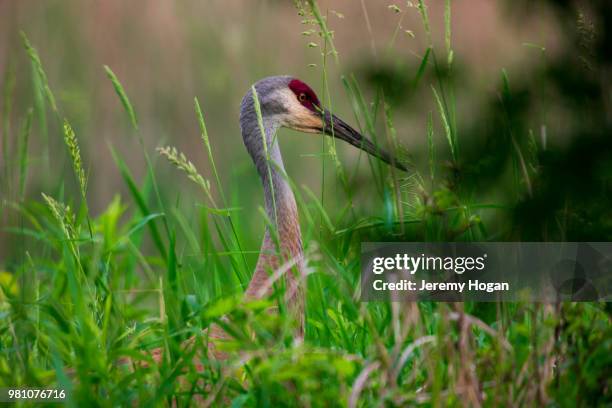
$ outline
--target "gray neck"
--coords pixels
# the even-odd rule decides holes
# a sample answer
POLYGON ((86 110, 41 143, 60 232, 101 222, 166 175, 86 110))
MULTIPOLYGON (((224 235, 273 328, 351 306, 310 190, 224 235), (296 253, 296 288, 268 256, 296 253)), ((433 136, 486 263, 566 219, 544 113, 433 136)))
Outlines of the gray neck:
POLYGON ((278 142, 275 136, 280 125, 272 119, 263 118, 266 147, 264 148, 263 138, 256 117, 249 121, 249 113, 241 115, 242 136, 246 147, 253 160, 262 181, 264 191, 265 207, 267 215, 272 223, 278 228, 278 222, 279 218, 296 215, 296 208, 295 199, 291 188, 284 175, 286 174, 278 142))

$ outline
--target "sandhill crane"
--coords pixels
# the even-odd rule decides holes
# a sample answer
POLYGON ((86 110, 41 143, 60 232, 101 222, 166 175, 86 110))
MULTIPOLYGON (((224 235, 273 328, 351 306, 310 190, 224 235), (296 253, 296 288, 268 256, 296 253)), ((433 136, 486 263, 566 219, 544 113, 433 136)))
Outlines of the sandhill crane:
POLYGON ((266 214, 277 231, 271 231, 267 225, 255 271, 246 291, 247 298, 258 298, 266 295, 270 289, 270 272, 288 263, 293 266, 295 274, 290 271, 285 273, 287 303, 294 312, 298 322, 297 337, 302 337, 304 332, 304 302, 302 286, 299 281, 304 272, 302 242, 297 207, 293 192, 287 180, 276 134, 277 130, 282 127, 290 128, 301 132, 326 134, 345 141, 386 162, 405 172, 405 167, 383 150, 379 148, 339 118, 323 108, 313 90, 303 82, 289 76, 273 76, 258 81, 254 86, 260 109, 259 117, 252 89, 246 93, 241 103, 240 123, 243 140, 260 176, 264 191, 266 214))
MULTIPOLYGON (((408 171, 389 154, 375 145, 335 115, 323 108, 313 90, 303 82, 289 76, 273 76, 258 81, 246 94, 241 103, 240 124, 244 144, 256 167, 263 186, 266 213, 269 218, 255 270, 246 291, 246 300, 262 298, 269 294, 273 282, 280 277, 285 278, 287 309, 293 313, 297 321, 296 339, 302 339, 304 332, 304 290, 300 281, 304 276, 303 249, 296 201, 286 174, 276 134, 280 127, 284 127, 307 133, 325 134, 343 140, 388 163, 403 171, 408 171)), ((215 347, 216 340, 228 339, 228 335, 217 325, 212 325, 207 337, 214 341, 208 344, 208 349, 214 359, 225 359, 227 355, 215 347)), ((158 348, 149 352, 158 363, 163 356, 163 348, 158 348)), ((193 337, 183 344, 187 347, 193 344, 197 338, 193 337)))

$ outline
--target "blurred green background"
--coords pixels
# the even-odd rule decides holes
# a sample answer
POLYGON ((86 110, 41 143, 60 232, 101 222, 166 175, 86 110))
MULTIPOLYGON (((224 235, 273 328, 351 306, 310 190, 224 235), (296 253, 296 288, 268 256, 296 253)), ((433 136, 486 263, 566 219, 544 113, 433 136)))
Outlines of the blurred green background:
MULTIPOLYGON (((5 1, 0 3, 0 75, 5 96, 12 99, 11 111, 5 116, 3 157, 3 200, 14 200, 7 185, 17 183, 17 174, 10 174, 20 122, 32 101, 31 69, 18 32, 23 29, 39 52, 62 113, 75 128, 89 177, 88 202, 93 214, 100 212, 118 192, 123 195, 126 188, 112 159, 110 144, 127 160, 138 181, 146 170, 138 141, 128 133, 129 124, 102 68, 108 64, 121 80, 134 104, 147 151, 168 143, 185 152, 203 174, 211 174, 192 108, 194 95, 201 101, 223 185, 240 195, 232 202, 243 209, 246 225, 257 238, 263 227, 258 217, 247 216, 262 203, 259 182, 241 141, 237 119, 240 100, 251 83, 267 75, 288 74, 301 78, 322 94, 322 49, 308 44, 323 42, 316 34, 304 35, 313 28, 290 1, 261 1, 151 2, 144 5, 121 1, 88 2, 52 1, 5 1)), ((527 230, 565 205, 567 187, 572 200, 592 202, 591 196, 602 192, 592 173, 609 178, 603 192, 609 194, 610 56, 603 48, 609 38, 609 8, 604 1, 578 7, 569 2, 494 2, 484 1, 452 2, 452 91, 455 102, 457 134, 464 154, 463 162, 441 167, 439 175, 460 169, 465 184, 484 201, 503 203, 517 198, 507 182, 510 132, 526 152, 529 140, 535 141, 539 155, 551 153, 552 173, 540 173, 545 189, 517 205, 527 230), (503 100, 502 69, 508 74, 510 99, 503 100)), ((327 74, 335 111, 356 126, 340 76, 354 74, 371 101, 381 88, 392 108, 398 138, 420 170, 427 170, 426 120, 433 111, 438 158, 449 157, 431 88, 436 76, 430 65, 418 87, 411 86, 429 42, 416 8, 397 1, 400 13, 386 1, 324 1, 319 4, 333 33, 341 64, 327 59, 327 74)), ((69 177, 71 165, 61 139, 59 125, 47 117, 48 130, 36 119, 31 136, 27 196, 38 197, 41 191, 55 190, 63 183, 69 196, 77 187, 69 177)), ((305 184, 317 194, 321 194, 321 137, 283 131, 281 141, 288 172, 298 185, 305 184)), ((174 201, 178 197, 189 207, 199 200, 197 189, 164 162, 155 165, 164 199, 174 201)), ((611 213, 600 208, 598 214, 576 214, 595 224, 590 232, 576 233, 575 239, 610 239, 611 213)), ((443 1, 428 2, 434 47, 445 48, 443 1)), ((368 195, 368 175, 359 176, 367 166, 362 162, 353 187, 364 194, 354 201, 365 211, 374 204, 368 195)), ((329 206, 342 199, 334 173, 328 171, 326 185, 329 206)), ((338 148, 343 163, 353 168, 358 152, 343 144, 338 148)), ((11 257, 10 240, 3 232, 0 259, 11 257)), ((546 239, 536 227, 528 239, 546 239)), ((504 238, 520 238, 520 234, 504 234, 504 238)), ((376 124, 384 134, 384 120, 376 124)))

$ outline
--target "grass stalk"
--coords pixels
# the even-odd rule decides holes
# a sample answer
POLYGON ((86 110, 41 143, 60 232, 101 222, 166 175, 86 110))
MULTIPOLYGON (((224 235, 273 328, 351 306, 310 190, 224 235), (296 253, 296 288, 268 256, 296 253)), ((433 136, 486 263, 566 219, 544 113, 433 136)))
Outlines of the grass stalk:
POLYGON ((32 125, 33 109, 30 108, 27 113, 21 128, 19 140, 19 190, 19 198, 22 203, 25 198, 25 193, 28 169, 28 151, 29 141, 32 125))

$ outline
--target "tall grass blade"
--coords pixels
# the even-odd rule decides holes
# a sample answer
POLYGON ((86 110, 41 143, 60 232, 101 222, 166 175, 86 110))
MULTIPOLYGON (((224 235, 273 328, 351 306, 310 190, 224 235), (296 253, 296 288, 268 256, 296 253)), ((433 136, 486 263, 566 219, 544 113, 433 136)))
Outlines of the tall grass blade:
MULTIPOLYGON (((365 125, 365 129, 371 137, 372 141, 375 145, 378 145, 377 134, 375 126, 375 111, 368 109, 364 96, 353 74, 351 75, 349 85, 350 93, 357 107, 356 116, 364 117, 365 125)), ((381 198, 383 196, 384 184, 384 177, 382 164, 377 160, 373 160, 370 156, 366 154, 366 159, 367 159, 373 174, 377 182, 376 185, 381 198)), ((359 151, 360 158, 363 152, 359 151)))
MULTIPOLYGON (((204 118, 197 96, 194 100, 194 105, 201 132, 201 137, 204 142, 211 165, 219 193, 224 207, 228 207, 228 203, 225 197, 224 191, 216 166, 204 118)), ((242 246, 231 214, 227 214, 229 225, 239 250, 242 252, 242 246)), ((242 253, 243 262, 246 270, 247 266, 247 261, 242 253)))
POLYGON ((194 97, 194 106, 201 132, 201 137, 206 147, 208 156, 219 192, 222 198, 223 205, 227 206, 224 193, 219 175, 216 166, 207 130, 203 114, 197 97, 194 97))
POLYGON ((303 186, 304 190, 308 196, 312 199, 316 207, 319 212, 324 223, 327 227, 330 233, 334 233, 336 229, 333 224, 327 212, 323 206, 321 202, 317 197, 315 193, 306 186, 303 186))
POLYGON ((28 162, 28 153, 29 137, 31 132, 33 112, 33 108, 30 108, 27 113, 22 126, 19 139, 20 148, 19 149, 19 197, 22 202, 24 199, 26 182, 27 178, 28 162))
POLYGON ((447 55, 447 61, 449 68, 452 64, 453 58, 453 51, 451 47, 451 0, 445 0, 444 20, 445 30, 445 43, 447 55))
POLYGON ((108 78, 110 79, 115 91, 119 98, 125 110, 134 129, 138 131, 138 123, 136 115, 132 105, 121 83, 115 74, 108 65, 104 65, 104 69, 108 78))
POLYGON ((272 231, 276 231, 272 234, 276 234, 278 230, 277 227, 278 218, 277 215, 276 194, 275 194, 273 181, 270 163, 270 157, 269 153, 267 137, 263 122, 261 108, 257 92, 254 84, 251 88, 254 105, 255 110, 259 129, 262 139, 263 146, 266 159, 266 163, 268 174, 268 178, 270 186, 270 192, 272 199, 273 204, 274 218, 273 222, 275 227, 272 231))
POLYGON ((423 24, 427 37, 430 47, 433 46, 431 35, 430 22, 428 14, 427 7, 425 4, 424 0, 418 0, 418 4, 417 7, 421 16, 423 24))
MULTIPOLYGON (((135 112, 124 89, 124 88, 114 73, 108 66, 104 66, 104 68, 129 118, 141 146, 147 167, 147 173, 150 178, 159 208, 165 213, 164 206, 153 169, 153 166, 141 135, 138 128, 138 123, 135 112)), ((156 244, 160 250, 160 254, 163 254, 165 262, 168 260, 165 249, 162 252, 163 245, 160 237, 159 236, 155 238, 156 244)), ((162 220, 167 238, 170 239, 171 232, 167 221, 167 217, 163 217, 162 220)), ((147 213, 143 213, 144 216, 148 215, 148 211, 147 213)))
POLYGON ((430 111, 427 118, 427 135, 428 153, 430 176, 432 187, 435 179, 435 144, 433 139, 434 135, 433 124, 433 113, 430 111))
POLYGON ((431 47, 428 47, 422 59, 413 83, 413 89, 417 89, 418 85, 424 74, 427 67, 429 58, 431 51, 431 47))
POLYGON ((506 70, 502 68, 503 97, 503 101, 508 121, 508 129, 513 147, 515 162, 517 162, 523 177, 527 191, 530 197, 533 196, 533 192, 532 185, 527 164, 518 141, 516 139, 511 117, 510 116, 509 105, 512 103, 511 98, 511 94, 508 75, 506 70))
POLYGON ((41 82, 42 87, 51 107, 53 111, 57 113, 58 109, 56 103, 55 98, 49 86, 47 77, 42 65, 40 58, 36 49, 32 47, 25 33, 22 31, 21 33, 22 41, 27 53, 29 56, 33 66, 36 71, 41 82))
MULTIPOLYGON (((146 199, 143 196, 139 188, 136 184, 126 164, 118 155, 115 150, 111 146, 111 153, 114 160, 120 171, 121 176, 126 184, 141 213, 145 218, 153 214, 148 207, 146 199)), ((152 240, 162 258, 165 260, 167 259, 167 252, 158 229, 154 222, 147 223, 147 224, 151 233, 152 240)))
POLYGON ((455 141, 452 132, 447 114, 443 104, 436 90, 432 84, 432 89, 442 122, 445 133, 451 152, 452 157, 454 161, 457 161, 457 150, 455 141))
MULTIPOLYGON (((391 106, 385 102, 384 106, 384 110, 386 129, 390 137, 390 147, 392 155, 392 161, 398 160, 398 147, 397 132, 393 122, 391 106)), ((402 204, 400 187, 396 173, 395 167, 391 166, 390 170, 392 178, 393 190, 395 198, 394 203, 395 211, 399 218, 401 227, 402 225, 401 233, 404 234, 403 225, 404 213, 402 204)))

